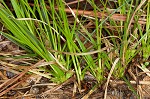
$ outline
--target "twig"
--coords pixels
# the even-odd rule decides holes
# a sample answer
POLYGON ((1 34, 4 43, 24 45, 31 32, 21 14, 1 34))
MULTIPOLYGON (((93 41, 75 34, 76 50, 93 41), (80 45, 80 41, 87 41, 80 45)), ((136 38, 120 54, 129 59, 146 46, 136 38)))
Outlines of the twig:
POLYGON ((110 78, 113 72, 116 65, 119 60, 119 58, 117 58, 114 62, 112 67, 108 76, 107 81, 105 85, 105 88, 104 99, 107 99, 107 89, 110 78))

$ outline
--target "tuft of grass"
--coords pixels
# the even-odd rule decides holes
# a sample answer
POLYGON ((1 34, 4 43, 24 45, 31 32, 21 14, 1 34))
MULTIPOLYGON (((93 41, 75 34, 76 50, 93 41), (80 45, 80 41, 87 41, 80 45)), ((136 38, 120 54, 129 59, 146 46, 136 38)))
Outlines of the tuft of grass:
MULTIPOLYGON (((69 78, 73 73, 74 72, 70 72, 70 67, 68 63, 70 63, 70 60, 64 62, 65 58, 65 57, 56 53, 51 53, 48 49, 48 48, 56 50, 61 50, 65 49, 60 45, 62 41, 62 36, 64 32, 68 33, 69 34, 70 33, 69 26, 67 25, 59 24, 54 21, 53 27, 50 22, 51 20, 50 19, 55 17, 56 12, 54 9, 54 0, 53 2, 49 1, 49 2, 53 8, 51 13, 47 10, 46 6, 47 6, 45 2, 36 0, 34 3, 34 7, 31 7, 28 2, 29 1, 24 0, 20 0, 19 2, 16 0, 11 0, 11 3, 14 11, 10 11, 10 10, 7 6, 4 1, 2 1, 3 7, 1 4, 0 13, 2 22, 7 29, 9 30, 8 33, 1 32, 3 35, 21 47, 26 50, 30 53, 35 53, 37 54, 48 62, 54 60, 52 61, 56 61, 57 65, 56 64, 52 64, 50 65, 51 69, 47 71, 45 71, 48 75, 52 75, 48 77, 45 73, 45 76, 56 82, 63 82, 69 78), (63 26, 64 30, 63 30, 59 27, 63 26)), ((67 16, 63 13, 62 14, 63 19, 67 16)), ((60 23, 61 20, 57 21, 60 23)), ((70 36, 68 35, 66 34, 66 36, 70 36)), ((68 44, 64 44, 65 46, 68 44)), ((45 67, 40 67, 43 68, 45 67)))
POLYGON ((30 71, 32 72, 46 77, 53 81, 58 83, 62 83, 73 75, 76 75, 79 86, 81 86, 80 80, 81 81, 83 80, 85 75, 89 72, 94 76, 98 83, 103 83, 104 80, 106 80, 106 76, 111 69, 112 65, 116 58, 120 59, 116 65, 113 72, 113 77, 117 79, 122 77, 125 78, 125 73, 124 75, 126 69, 135 57, 137 55, 141 56, 145 60, 149 59, 150 53, 150 28, 149 30, 150 24, 150 2, 146 3, 144 0, 140 2, 138 1, 134 2, 133 0, 122 0, 114 1, 108 0, 104 1, 100 1, 102 8, 96 4, 95 4, 94 0, 86 0, 93 8, 93 12, 89 17, 85 17, 85 11, 82 15, 79 10, 80 9, 76 9, 77 13, 67 5, 64 1, 60 0, 48 0, 47 4, 44 0, 34 0, 33 4, 28 3, 28 0, 11 0, 13 11, 6 5, 4 1, 0 1, 1 2, 0 9, 0 16, 1 22, 5 27, 9 31, 1 31, 0 33, 24 49, 28 52, 32 54, 34 53, 38 55, 39 58, 43 59, 48 62, 51 61, 55 61, 56 64, 50 64, 48 69, 44 67, 39 67, 37 71, 30 71), (68 15, 66 9, 67 7, 73 17, 73 23, 69 23, 68 15), (86 28, 84 25, 90 21, 94 27, 93 29, 86 28), (146 22, 142 20, 142 16, 146 16, 146 22))

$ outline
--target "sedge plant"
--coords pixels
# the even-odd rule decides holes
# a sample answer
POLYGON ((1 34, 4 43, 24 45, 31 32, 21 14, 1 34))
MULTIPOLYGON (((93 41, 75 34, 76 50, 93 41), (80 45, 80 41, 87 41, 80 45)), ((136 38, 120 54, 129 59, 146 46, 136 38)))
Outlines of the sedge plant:
MULTIPOLYGON (((51 8, 51 12, 48 11, 46 3, 42 0, 35 0, 34 2, 34 6, 29 5, 28 0, 20 0, 19 2, 16 0, 11 0, 12 8, 13 6, 13 11, 11 11, 5 3, 4 1, 1 1, 2 5, 0 7, 0 16, 2 24, 8 29, 7 33, 1 32, 3 35, 30 53, 35 53, 37 54, 47 62, 51 61, 55 61, 56 63, 57 64, 52 64, 50 65, 50 69, 48 70, 45 69, 46 74, 41 75, 49 78, 53 81, 59 83, 63 82, 69 78, 73 75, 73 70, 71 69, 72 61, 70 61, 71 56, 65 56, 61 54, 56 53, 52 53, 48 50, 54 49, 52 50, 62 51, 66 51, 71 50, 72 52, 75 50, 70 48, 74 45, 69 45, 73 42, 73 34, 70 30, 68 24, 62 24, 62 21, 66 21, 66 22, 63 23, 67 23, 67 15, 66 17, 65 13, 61 13, 60 17, 56 12, 54 5, 54 0, 53 1, 49 0, 49 5, 51 8), (54 17, 57 17, 57 21, 55 20, 56 18, 54 17), (63 46, 60 44, 64 43, 63 46), (62 36, 66 36, 65 38, 62 36), (64 39, 67 38, 69 39, 64 39)), ((44 67, 40 67, 39 69, 43 70, 44 67)), ((62 4, 58 6, 58 8, 63 6, 62 4)), ((40 74, 40 73, 37 72, 35 73, 40 74)), ((59 0, 58 5, 60 2, 59 0)))
MULTIPOLYGON (((69 78, 74 74, 76 75, 79 86, 81 80, 83 80, 87 72, 90 72, 95 79, 96 79, 98 83, 102 83, 105 79, 105 75, 111 70, 112 63, 114 62, 116 58, 121 58, 117 64, 113 73, 113 77, 119 78, 124 77, 125 70, 134 57, 138 54, 142 56, 146 59, 148 59, 150 55, 149 51, 150 35, 149 25, 150 21, 149 11, 150 11, 149 3, 146 4, 144 8, 136 9, 141 3, 141 2, 136 1, 136 4, 134 4, 133 0, 118 0, 117 2, 109 0, 104 1, 100 0, 102 8, 96 4, 95 4, 94 0, 86 0, 93 8, 94 18, 90 19, 90 17, 83 18, 83 21, 78 19, 78 13, 74 13, 69 6, 67 6, 74 17, 73 24, 69 23, 68 17, 65 11, 66 3, 62 0, 48 0, 47 4, 44 0, 34 0, 34 4, 30 4, 27 0, 11 0, 13 11, 8 7, 3 0, 2 0, 0 7, 0 20, 7 30, 8 31, 1 31, 2 35, 3 35, 30 53, 35 53, 47 62, 55 60, 56 64, 50 64, 48 69, 41 67, 38 69, 47 73, 41 76, 49 78, 53 81, 59 83, 63 82, 69 78), (146 30, 147 31, 143 31, 142 25, 138 23, 141 15, 147 13, 146 30), (95 27, 90 33, 87 28, 83 27, 85 22, 89 20, 93 22, 95 27), (120 13, 119 14, 126 17, 126 20, 113 20, 112 16, 116 13, 120 13), (100 19, 97 13, 108 13, 108 16, 102 16, 100 19), (134 23, 130 24, 131 21, 134 16, 134 23), (85 46, 88 42, 91 46, 89 47, 85 46), (105 51, 101 51, 102 48, 106 48, 105 51), (84 41, 82 40, 80 36, 84 37, 84 41), (110 5, 114 3, 114 6, 110 5), (109 6, 109 8, 106 7, 109 6)), ((41 74, 41 72, 35 72, 33 73, 41 74)))

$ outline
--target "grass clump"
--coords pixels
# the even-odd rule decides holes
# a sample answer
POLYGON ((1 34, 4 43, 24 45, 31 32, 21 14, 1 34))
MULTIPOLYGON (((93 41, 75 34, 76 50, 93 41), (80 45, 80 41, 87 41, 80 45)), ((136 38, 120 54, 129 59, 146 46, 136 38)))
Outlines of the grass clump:
MULTIPOLYGON (((138 1, 134 2, 133 0, 124 0, 112 1, 106 0, 105 2, 101 1, 101 5, 97 5, 93 0, 87 0, 93 9, 92 11, 81 10, 77 9, 71 9, 64 1, 60 0, 47 0, 47 3, 43 0, 36 0, 32 3, 29 3, 28 0, 11 0, 13 11, 6 5, 4 1, 1 1, 0 10, 0 14, 1 22, 5 27, 8 31, 1 31, 2 35, 3 35, 30 53, 35 53, 39 55, 41 59, 43 59, 48 62, 51 61, 55 61, 55 64, 50 64, 48 70, 44 67, 37 68, 44 72, 44 76, 50 79, 55 82, 60 83, 64 82, 74 74, 76 75, 79 86, 81 80, 83 80, 85 75, 89 72, 91 73, 98 83, 102 83, 105 79, 111 69, 114 61, 119 57, 119 60, 115 67, 113 71, 113 75, 116 79, 118 78, 125 77, 124 73, 134 58, 138 55, 144 59, 142 60, 148 60, 150 55, 150 38, 150 32, 149 25, 150 21, 149 12, 150 4, 145 1, 138 1), (89 29, 86 25, 91 22, 94 28, 89 29), (71 24, 67 13, 71 14, 73 18, 71 24), (144 19, 140 16, 147 17, 145 22, 144 19)), ((39 74, 41 72, 33 72, 39 74)))
MULTIPOLYGON (((56 61, 57 64, 52 64, 50 65, 51 69, 50 70, 46 70, 47 72, 48 73, 44 75, 52 75, 45 77, 49 77, 51 80, 51 76, 54 76, 53 77, 52 79, 56 82, 62 82, 68 79, 70 76, 68 77, 67 77, 69 74, 72 75, 72 73, 67 71, 71 70, 70 69, 69 66, 65 64, 71 60, 65 61, 64 56, 56 54, 52 54, 48 49, 61 50, 65 49, 65 46, 64 48, 60 45, 62 41, 61 36, 62 35, 60 31, 63 31, 61 28, 58 32, 57 30, 59 25, 59 29, 61 26, 61 24, 55 26, 55 21, 54 19, 54 23, 52 28, 49 18, 50 20, 50 14, 47 9, 44 1, 38 1, 36 0, 34 3, 35 7, 31 7, 27 1, 22 0, 19 2, 16 0, 14 1, 12 0, 11 3, 14 10, 15 11, 10 11, 10 10, 5 3, 6 2, 2 2, 4 6, 1 5, 1 9, 0 14, 1 12, 1 17, 2 21, 5 26, 9 31, 11 34, 1 32, 2 34, 12 41, 17 44, 24 49, 31 53, 35 53, 39 55, 39 56, 47 61, 47 62, 52 61, 56 61)), ((55 14, 55 12, 52 12, 52 18, 54 18, 53 14, 55 14)), ((65 27, 69 28, 68 26, 64 26, 64 29, 65 27)), ((68 33, 67 30, 69 29, 65 29, 67 33, 68 33)), ((49 2, 52 3, 54 2, 49 2)))

